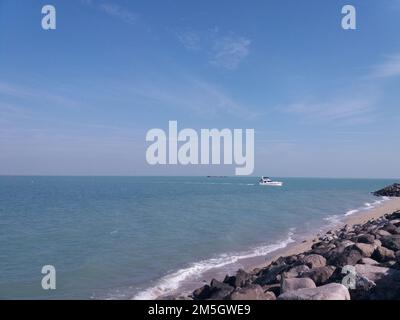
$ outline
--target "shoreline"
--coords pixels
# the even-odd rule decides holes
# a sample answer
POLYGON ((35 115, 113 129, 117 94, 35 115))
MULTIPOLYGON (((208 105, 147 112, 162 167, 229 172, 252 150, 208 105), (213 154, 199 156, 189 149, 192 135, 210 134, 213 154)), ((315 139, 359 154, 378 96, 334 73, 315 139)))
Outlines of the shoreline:
POLYGON ((352 215, 347 216, 345 219, 332 228, 327 227, 322 233, 313 236, 298 240, 293 243, 289 244, 284 248, 274 251, 272 256, 265 260, 265 263, 250 266, 245 268, 245 272, 254 272, 255 269, 260 269, 270 264, 281 257, 301 254, 311 249, 312 245, 317 242, 319 237, 323 234, 330 231, 338 230, 346 225, 352 227, 358 224, 364 224, 372 219, 374 220, 382 217, 387 214, 400 210, 400 198, 393 197, 382 203, 373 209, 361 211, 352 215))
POLYGON ((264 255, 260 255, 248 258, 243 258, 238 260, 241 267, 232 268, 228 271, 223 269, 216 269, 212 268, 201 274, 201 281, 198 279, 194 281, 188 280, 184 281, 177 289, 168 293, 161 294, 152 299, 164 300, 173 299, 177 297, 186 297, 190 295, 193 290, 199 287, 199 282, 204 284, 215 278, 221 282, 227 274, 234 274, 239 268, 249 273, 253 274, 257 271, 267 266, 281 257, 301 254, 311 249, 312 245, 317 242, 319 237, 330 231, 338 230, 346 225, 351 227, 357 224, 361 224, 370 220, 379 218, 387 214, 400 209, 400 198, 393 197, 387 199, 370 209, 364 207, 357 210, 351 210, 356 212, 349 215, 343 214, 338 221, 318 230, 314 230, 313 233, 299 234, 292 239, 292 235, 288 236, 292 241, 287 242, 285 246, 272 251, 264 255))
POLYGON ((333 228, 326 227, 326 231, 320 232, 317 236, 309 237, 274 252, 264 263, 237 270, 235 274, 227 274, 224 279, 213 278, 211 282, 195 290, 189 296, 169 297, 173 299, 214 300, 384 300, 400 299, 400 185, 393 185, 398 189, 394 195, 387 198, 377 206, 364 211, 356 210, 347 213, 344 219, 333 228))

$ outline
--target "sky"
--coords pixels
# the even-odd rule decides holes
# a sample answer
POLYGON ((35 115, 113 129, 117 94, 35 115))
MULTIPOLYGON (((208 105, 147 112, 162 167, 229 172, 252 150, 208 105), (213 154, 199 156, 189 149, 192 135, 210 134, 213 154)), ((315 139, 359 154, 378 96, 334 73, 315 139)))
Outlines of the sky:
POLYGON ((177 120, 179 129, 224 128, 255 129, 255 175, 308 177, 400 178, 399 123, 400 119, 400 0, 350 0, 344 1, 296 0, 208 1, 166 0, 162 1, 94 0, 28 0, 0 0, 0 175, 234 175, 232 166, 149 166, 146 161, 146 133, 153 128, 167 129, 169 120, 177 120), (41 27, 41 8, 48 3, 57 9, 57 29, 45 31, 41 27), (352 4, 357 10, 357 30, 341 29, 342 6, 352 4))

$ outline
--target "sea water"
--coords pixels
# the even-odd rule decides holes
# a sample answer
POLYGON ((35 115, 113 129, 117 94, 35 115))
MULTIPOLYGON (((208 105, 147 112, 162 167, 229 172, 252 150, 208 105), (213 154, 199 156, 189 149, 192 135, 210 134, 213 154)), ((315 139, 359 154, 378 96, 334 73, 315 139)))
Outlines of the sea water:
POLYGON ((386 199, 373 197, 370 192, 395 182, 391 180, 291 178, 276 178, 285 183, 283 187, 258 186, 258 177, 225 177, 218 178, 196 177, 0 177, 0 299, 152 299, 162 295, 196 288, 213 275, 222 275, 238 269, 246 258, 265 257, 286 246, 302 235, 315 233, 342 220, 345 216, 373 208, 386 199), (44 291, 41 286, 43 265, 53 265, 56 270, 56 290, 44 291))

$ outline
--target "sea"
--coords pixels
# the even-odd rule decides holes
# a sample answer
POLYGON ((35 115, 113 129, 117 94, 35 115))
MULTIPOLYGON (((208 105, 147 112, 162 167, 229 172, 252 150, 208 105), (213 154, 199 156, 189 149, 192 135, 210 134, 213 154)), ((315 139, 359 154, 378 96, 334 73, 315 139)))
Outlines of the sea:
POLYGON ((388 199, 375 197, 370 193, 394 182, 388 179, 273 178, 284 183, 283 187, 258 186, 258 177, 69 177, 1 176, 0 181, 0 299, 154 299, 178 293, 187 293, 214 277, 218 279, 252 263, 260 262, 294 242, 340 224, 348 216, 372 209, 388 199), (42 286, 42 268, 49 265, 55 268, 56 289, 44 290, 42 286))

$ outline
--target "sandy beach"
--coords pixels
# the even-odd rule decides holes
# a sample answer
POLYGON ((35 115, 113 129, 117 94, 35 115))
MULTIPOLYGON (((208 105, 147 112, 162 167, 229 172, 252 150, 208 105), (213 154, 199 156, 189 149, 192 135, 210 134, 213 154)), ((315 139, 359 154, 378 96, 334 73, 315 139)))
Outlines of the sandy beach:
POLYGON ((222 282, 214 278, 209 284, 195 290, 191 297, 198 300, 208 299, 247 300, 367 300, 400 299, 400 198, 398 197, 400 185, 396 184, 374 193, 376 196, 379 192, 393 194, 398 198, 387 198, 378 206, 360 211, 353 211, 334 227, 321 229, 318 235, 303 239, 298 239, 292 244, 275 252, 262 263, 255 267, 249 267, 237 271, 235 275, 226 276, 222 282))
MULTIPOLYGON (((370 210, 363 211, 349 216, 345 219, 344 223, 339 224, 335 229, 340 229, 346 224, 351 227, 358 224, 362 224, 372 219, 377 219, 387 214, 391 213, 395 211, 400 210, 400 198, 390 198, 389 200, 384 202, 375 208, 370 210)), ((256 269, 264 267, 268 265, 280 257, 295 255, 302 253, 311 249, 311 247, 318 239, 319 235, 315 235, 311 237, 304 240, 297 241, 289 245, 285 248, 275 251, 273 255, 264 261, 266 262, 255 266, 249 267, 246 268, 246 271, 250 272, 256 269)), ((327 228, 326 232, 330 231, 327 228)))

